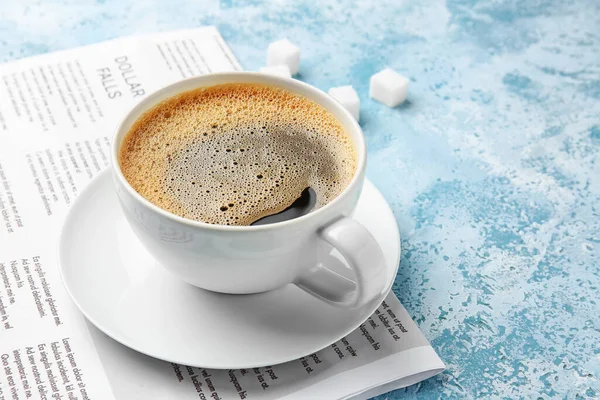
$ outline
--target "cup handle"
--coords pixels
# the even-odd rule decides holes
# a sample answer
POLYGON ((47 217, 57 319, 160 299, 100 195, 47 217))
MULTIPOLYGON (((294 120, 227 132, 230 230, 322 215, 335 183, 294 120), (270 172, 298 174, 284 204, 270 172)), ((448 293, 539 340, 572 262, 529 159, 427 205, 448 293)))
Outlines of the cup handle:
POLYGON ((381 294, 385 287, 387 280, 385 261, 381 248, 368 230, 358 222, 348 217, 343 217, 319 231, 319 237, 334 246, 342 255, 355 274, 356 281, 351 280, 327 268, 321 264, 316 265, 298 277, 294 283, 299 287, 310 294, 328 303, 342 307, 355 308, 366 305, 381 294))

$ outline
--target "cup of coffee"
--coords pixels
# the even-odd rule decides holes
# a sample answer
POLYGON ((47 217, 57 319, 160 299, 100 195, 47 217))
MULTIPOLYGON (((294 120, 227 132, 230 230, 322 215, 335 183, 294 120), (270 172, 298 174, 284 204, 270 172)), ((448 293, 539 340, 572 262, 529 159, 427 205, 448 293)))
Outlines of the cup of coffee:
POLYGON ((299 81, 255 73, 237 72, 206 75, 177 82, 150 95, 130 111, 119 125, 114 136, 112 152, 112 171, 117 194, 128 222, 142 243, 163 267, 190 284, 212 291, 234 294, 259 293, 292 284, 329 303, 347 307, 363 306, 379 297, 386 285, 386 270, 381 249, 370 233, 351 217, 363 186, 366 160, 365 142, 361 129, 351 115, 336 101, 318 89, 299 81), (329 269, 319 258, 336 248, 353 271, 354 279, 347 278, 329 269))

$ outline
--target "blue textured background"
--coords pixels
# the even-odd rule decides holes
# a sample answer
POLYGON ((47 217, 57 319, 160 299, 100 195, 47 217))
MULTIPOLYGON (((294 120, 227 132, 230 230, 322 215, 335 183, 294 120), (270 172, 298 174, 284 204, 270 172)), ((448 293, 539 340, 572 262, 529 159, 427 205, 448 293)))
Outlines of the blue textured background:
POLYGON ((362 124, 369 147, 368 177, 381 189, 396 214, 403 236, 403 256, 394 291, 449 367, 441 376, 380 398, 463 398, 467 397, 596 398, 600 396, 600 92, 600 5, 599 1, 520 0, 370 1, 351 3, 306 0, 274 2, 268 6, 256 1, 144 1, 0 0, 0 61, 8 60, 95 42, 128 34, 194 27, 215 23, 245 68, 254 71, 264 64, 267 43, 286 36, 302 49, 301 79, 322 89, 352 83, 362 100, 362 124), (411 79, 408 102, 396 109, 389 109, 368 99, 368 76, 389 65, 411 79))

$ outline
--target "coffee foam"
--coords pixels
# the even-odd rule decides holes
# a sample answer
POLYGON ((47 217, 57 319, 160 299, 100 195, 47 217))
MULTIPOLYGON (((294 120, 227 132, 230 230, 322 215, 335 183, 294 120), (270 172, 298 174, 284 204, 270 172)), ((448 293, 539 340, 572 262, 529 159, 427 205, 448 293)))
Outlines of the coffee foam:
POLYGON ((159 207, 182 217, 213 224, 232 225, 249 225, 262 217, 280 212, 293 203, 307 187, 312 187, 318 196, 314 211, 337 197, 350 182, 356 170, 356 156, 351 142, 339 121, 319 104, 280 88, 254 84, 226 84, 190 91, 162 102, 141 116, 124 138, 119 157, 121 169, 128 182, 138 193, 159 207))

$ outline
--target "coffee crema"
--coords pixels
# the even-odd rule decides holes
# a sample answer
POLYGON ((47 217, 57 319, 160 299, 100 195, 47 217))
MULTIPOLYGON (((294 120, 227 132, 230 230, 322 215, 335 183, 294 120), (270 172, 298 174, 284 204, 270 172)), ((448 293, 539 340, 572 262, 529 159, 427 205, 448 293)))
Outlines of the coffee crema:
POLYGON ((241 83, 218 85, 186 92, 161 102, 140 117, 126 135, 120 148, 119 163, 126 180, 142 196, 160 208, 182 217, 207 223, 226 225, 249 225, 265 217, 282 212, 296 202, 311 187, 317 199, 312 211, 324 206, 341 193, 351 181, 356 169, 356 155, 351 141, 340 122, 322 106, 311 100, 281 88, 258 84, 241 83))

